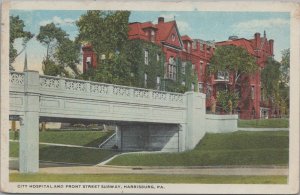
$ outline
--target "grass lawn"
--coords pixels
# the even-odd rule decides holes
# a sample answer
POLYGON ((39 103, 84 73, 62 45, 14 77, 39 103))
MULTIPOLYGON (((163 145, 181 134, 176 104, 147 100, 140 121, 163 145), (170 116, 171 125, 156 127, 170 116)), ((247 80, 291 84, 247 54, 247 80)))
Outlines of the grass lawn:
POLYGON ((168 153, 150 154, 142 153, 122 155, 107 163, 111 165, 134 166, 193 166, 236 165, 288 165, 288 156, 289 152, 288 148, 289 144, 288 131, 251 132, 241 131, 236 132, 230 133, 206 134, 194 150, 178 153, 168 153))
MULTIPOLYGON (((75 131, 67 130, 48 130, 46 131, 40 132, 39 136, 39 140, 40 142, 53 143, 63 144, 78 145, 83 146, 96 147, 114 133, 114 131, 101 131, 79 130, 75 131)), ((10 139, 14 139, 14 132, 10 131, 10 139)))
POLYGON ((13 182, 112 182, 135 183, 186 183, 219 184, 287 184, 287 176, 209 176, 203 175, 199 176, 191 175, 168 175, 132 174, 28 174, 10 173, 10 181, 13 182))
MULTIPOLYGON (((89 164, 93 165, 105 160, 118 153, 115 151, 97 149, 79 148, 69 147, 55 146, 39 145, 39 159, 45 161, 61 162, 72 163, 76 163, 89 164)), ((10 147, 9 151, 10 153, 10 157, 18 157, 19 155, 19 144, 15 142, 10 142, 10 147)))
POLYGON ((277 119, 267 119, 249 120, 238 120, 238 127, 245 128, 253 127, 256 128, 288 128, 289 126, 289 119, 286 119, 281 118, 277 119))

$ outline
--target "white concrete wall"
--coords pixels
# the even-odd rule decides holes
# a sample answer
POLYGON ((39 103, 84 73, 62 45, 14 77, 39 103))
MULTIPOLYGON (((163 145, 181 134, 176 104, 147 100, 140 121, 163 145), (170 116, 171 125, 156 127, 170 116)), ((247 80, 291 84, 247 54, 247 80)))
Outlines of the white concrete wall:
POLYGON ((186 124, 183 129, 185 133, 185 149, 183 150, 190 150, 194 148, 202 138, 205 134, 206 130, 205 129, 205 115, 206 111, 205 104, 205 94, 200 93, 188 92, 186 94, 185 92, 186 100, 186 105, 187 109, 186 116, 186 124))
POLYGON ((237 127, 237 125, 238 115, 220 115, 206 114, 205 119, 205 128, 206 132, 213 133, 218 133, 233 132, 238 130, 237 127))

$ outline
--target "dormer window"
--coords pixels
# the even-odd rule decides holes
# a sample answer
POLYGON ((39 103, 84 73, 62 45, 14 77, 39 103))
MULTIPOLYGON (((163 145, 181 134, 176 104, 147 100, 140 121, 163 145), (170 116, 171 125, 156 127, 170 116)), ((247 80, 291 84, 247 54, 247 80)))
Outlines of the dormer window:
POLYGON ((190 53, 190 48, 191 46, 189 41, 187 44, 187 52, 190 53))
POLYGON ((153 30, 151 30, 151 37, 150 38, 151 42, 155 42, 155 31, 153 30))
POLYGON ((175 39, 175 34, 172 34, 171 37, 171 38, 174 43, 175 39))

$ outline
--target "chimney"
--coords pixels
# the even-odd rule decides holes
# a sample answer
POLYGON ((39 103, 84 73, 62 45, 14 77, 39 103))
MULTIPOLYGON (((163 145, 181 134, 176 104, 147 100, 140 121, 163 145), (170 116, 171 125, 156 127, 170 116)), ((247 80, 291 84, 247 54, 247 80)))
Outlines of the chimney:
POLYGON ((164 17, 159 17, 158 19, 158 23, 164 23, 164 17))
POLYGON ((198 40, 196 43, 196 49, 198 53, 200 50, 200 42, 198 40))
POLYGON ((272 39, 269 40, 270 51, 271 55, 275 55, 273 53, 274 50, 273 49, 274 44, 274 40, 272 39))
POLYGON ((256 32, 258 33, 255 33, 254 37, 255 35, 255 40, 256 48, 259 48, 261 43, 260 33, 256 32))
POLYGON ((203 45, 204 53, 205 58, 207 55, 207 46, 205 42, 203 45))

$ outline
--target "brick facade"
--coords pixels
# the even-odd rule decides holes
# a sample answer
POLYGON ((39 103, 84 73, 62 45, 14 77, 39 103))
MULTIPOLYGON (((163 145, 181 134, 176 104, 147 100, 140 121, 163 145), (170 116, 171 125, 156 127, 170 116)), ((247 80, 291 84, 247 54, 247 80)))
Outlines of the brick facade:
MULTIPOLYGON (((184 62, 188 61, 192 63, 198 77, 198 89, 196 90, 207 94, 207 101, 206 105, 209 110, 212 101, 216 98, 217 91, 224 85, 224 82, 230 83, 232 78, 229 74, 228 77, 220 76, 219 78, 215 75, 206 76, 206 70, 208 65, 216 47, 227 45, 231 45, 240 46, 246 49, 250 54, 256 58, 257 64, 260 68, 264 68, 268 57, 273 57, 273 50, 274 40, 268 40, 265 33, 262 37, 259 33, 255 33, 254 38, 250 39, 240 38, 233 36, 228 40, 220 42, 214 43, 208 41, 204 41, 200 39, 192 39, 187 35, 181 36, 175 20, 173 21, 165 22, 163 17, 159 17, 156 25, 151 22, 146 22, 142 23, 138 22, 130 23, 129 25, 128 40, 141 40, 148 41, 160 46, 166 58, 165 67, 165 79, 172 79, 174 60, 177 58, 184 62)), ((241 84, 241 95, 237 111, 242 119, 260 118, 262 108, 261 93, 260 70, 256 73, 249 76, 243 76, 242 81, 245 82, 241 84)), ((92 46, 85 46, 83 49, 83 72, 87 71, 88 63, 91 63, 90 67, 96 67, 96 57, 92 50, 92 46)))

